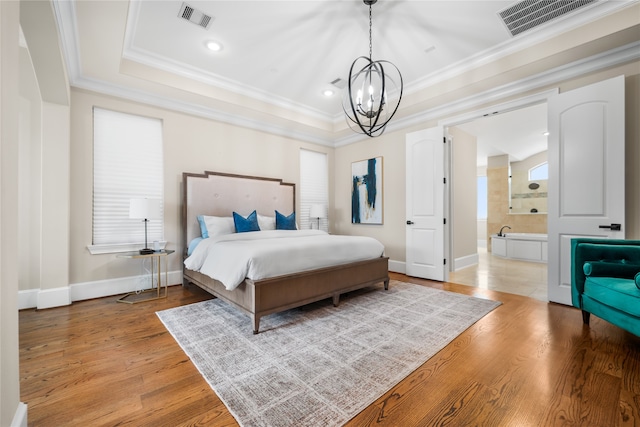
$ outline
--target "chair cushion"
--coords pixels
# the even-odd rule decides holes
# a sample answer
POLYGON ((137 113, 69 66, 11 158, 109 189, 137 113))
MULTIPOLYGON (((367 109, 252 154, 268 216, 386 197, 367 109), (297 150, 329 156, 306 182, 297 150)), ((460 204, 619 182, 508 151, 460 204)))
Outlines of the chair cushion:
POLYGON ((626 279, 606 277, 591 276, 586 279, 584 287, 584 294, 588 295, 591 299, 595 300, 603 304, 640 318, 640 290, 636 286, 635 279, 626 279))

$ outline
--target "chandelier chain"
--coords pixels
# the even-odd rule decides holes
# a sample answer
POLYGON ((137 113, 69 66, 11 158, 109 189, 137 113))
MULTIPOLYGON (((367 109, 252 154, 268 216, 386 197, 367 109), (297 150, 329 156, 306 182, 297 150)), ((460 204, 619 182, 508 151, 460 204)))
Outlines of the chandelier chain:
POLYGON ((370 3, 369 8, 369 59, 372 60, 372 7, 370 3))

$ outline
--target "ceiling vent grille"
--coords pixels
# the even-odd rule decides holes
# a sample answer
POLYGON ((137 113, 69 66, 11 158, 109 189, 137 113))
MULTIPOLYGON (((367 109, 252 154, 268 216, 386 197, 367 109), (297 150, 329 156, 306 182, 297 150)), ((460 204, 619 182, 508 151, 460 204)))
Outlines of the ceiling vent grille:
POLYGON ((182 3, 178 16, 179 17, 208 30, 212 23, 214 18, 195 8, 186 3, 182 3))
POLYGON ((330 82, 330 84, 340 89, 344 89, 347 85, 347 82, 340 78, 336 78, 336 79, 330 82))
POLYGON ((526 31, 592 3, 596 3, 596 0, 524 0, 513 5, 497 13, 513 37, 526 31))

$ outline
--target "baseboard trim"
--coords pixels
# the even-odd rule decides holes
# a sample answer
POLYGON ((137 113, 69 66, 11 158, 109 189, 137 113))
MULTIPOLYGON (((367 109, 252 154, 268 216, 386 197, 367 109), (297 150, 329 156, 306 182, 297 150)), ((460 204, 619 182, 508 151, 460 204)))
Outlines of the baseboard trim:
POLYGON ((48 289, 39 290, 37 296, 37 303, 36 307, 39 309, 43 309, 56 307, 69 305, 72 302, 70 294, 70 288, 67 286, 48 289))
MULTIPOLYGON (((77 283, 64 287, 42 290, 38 289, 18 291, 18 308, 23 309, 36 308, 41 309, 57 307, 71 304, 72 302, 123 294, 140 290, 140 283, 145 280, 149 276, 141 275, 128 277, 88 282, 77 283)), ((172 271, 167 273, 167 280, 169 285, 182 284, 182 270, 172 271)))
POLYGON ((389 271, 395 272, 397 273, 406 274, 406 263, 401 261, 389 260, 389 271))
POLYGON ((457 271, 470 266, 475 265, 479 263, 479 256, 476 252, 476 254, 469 255, 464 257, 456 258, 454 261, 454 271, 457 271))
POLYGON ((19 402, 18 406, 14 415, 11 425, 11 427, 27 427, 28 423, 27 422, 27 411, 28 407, 26 403, 19 402))

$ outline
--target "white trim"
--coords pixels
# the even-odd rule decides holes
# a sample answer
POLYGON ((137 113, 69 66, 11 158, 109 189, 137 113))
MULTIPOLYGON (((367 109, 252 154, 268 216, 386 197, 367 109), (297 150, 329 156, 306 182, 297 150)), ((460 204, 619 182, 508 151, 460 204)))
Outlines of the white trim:
POLYGON ((39 289, 30 289, 28 290, 22 290, 18 291, 18 310, 33 308, 37 307, 39 289))
MULTIPOLYGON (((107 254, 127 252, 139 250, 144 248, 144 243, 125 243, 121 244, 110 244, 92 245, 88 245, 87 248, 92 255, 103 254, 107 254)), ((165 249, 167 241, 159 241, 161 249, 165 249)), ((153 249, 153 242, 148 242, 149 247, 153 249)))
MULTIPOLYGON (((136 89, 120 87, 104 81, 83 76, 81 66, 75 6, 75 2, 70 1, 54 0, 53 4, 68 71, 71 86, 201 117, 280 136, 331 147, 338 147, 365 140, 367 136, 355 133, 342 137, 320 137, 317 133, 294 130, 264 121, 235 115, 216 109, 188 102, 178 101, 136 89)), ((450 116, 458 112, 499 101, 506 98, 556 84, 589 73, 636 60, 640 57, 640 41, 568 64, 518 81, 402 118, 394 120, 388 125, 387 132, 397 131, 412 126, 419 125, 432 119, 450 116)), ((632 5, 636 2, 598 2, 601 6, 581 15, 582 24, 632 5)), ((501 55, 500 47, 506 53, 514 46, 525 47, 526 40, 506 44, 484 53, 494 60, 501 55)), ((433 77, 428 76, 411 86, 410 93, 423 86, 433 84, 433 77)), ((553 35, 546 31, 541 31, 535 36, 539 42, 553 35)), ((345 119, 342 114, 336 114, 331 122, 334 127, 345 119)), ((564 22, 563 32, 574 27, 577 21, 564 22)), ((455 67, 447 70, 448 75, 459 74, 464 69, 455 67)), ((481 64, 483 60, 474 57, 474 66, 481 64)), ((558 28, 559 22, 554 21, 553 27, 558 28)), ((446 74, 439 70, 438 77, 446 74)), ((134 8, 138 2, 132 2, 134 8)), ((469 64, 467 59, 464 64, 469 64)))
MULTIPOLYGON (((40 309, 57 307, 71 304, 72 302, 118 295, 139 290, 139 284, 141 279, 145 279, 146 275, 139 275, 127 277, 88 282, 75 283, 68 286, 52 289, 41 290, 39 289, 18 291, 18 306, 20 310, 31 308, 36 308, 40 309)), ((183 270, 167 271, 167 280, 170 286, 183 283, 183 270)))
POLYGON ((301 111, 306 115, 319 120, 330 121, 333 115, 281 96, 239 82, 182 62, 171 59, 133 45, 133 38, 136 33, 135 28, 141 8, 142 2, 135 1, 130 3, 129 12, 125 32, 125 39, 122 54, 122 58, 129 60, 157 69, 238 94, 281 108, 301 111))
POLYGON ((43 309, 64 306, 72 304, 71 303, 70 289, 67 285, 63 287, 53 288, 49 289, 39 290, 37 296, 37 303, 36 307, 39 309, 43 309))
MULTIPOLYGON (((417 126, 432 120, 450 116, 459 112, 485 105, 489 105, 513 96, 546 87, 590 73, 600 70, 636 60, 640 58, 640 42, 635 42, 616 49, 562 66, 536 75, 482 92, 405 117, 391 121, 387 128, 386 132, 398 131, 411 126, 417 126)), ((353 134, 345 137, 339 138, 335 141, 335 147, 347 145, 369 138, 361 134, 353 134)))
POLYGON ((465 268, 473 265, 477 265, 479 262, 479 256, 477 253, 470 255, 454 259, 454 271, 458 271, 465 268))
POLYGON ((11 423, 11 427, 27 427, 28 423, 27 422, 28 417, 27 416, 28 408, 26 403, 20 402, 19 403, 11 423))
POLYGON ((389 264, 388 270, 394 272, 404 274, 406 273, 406 263, 403 261, 397 261, 389 259, 388 265, 389 264))

